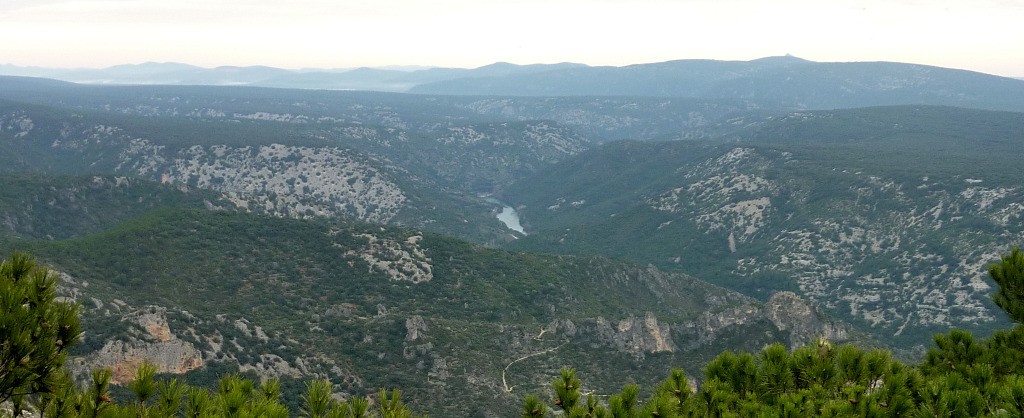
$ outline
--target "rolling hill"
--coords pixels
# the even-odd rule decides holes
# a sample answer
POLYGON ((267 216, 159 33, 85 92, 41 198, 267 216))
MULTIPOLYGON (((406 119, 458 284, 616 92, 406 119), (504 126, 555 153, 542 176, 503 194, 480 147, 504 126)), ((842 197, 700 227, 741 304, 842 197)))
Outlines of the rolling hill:
POLYGON ((441 416, 472 416, 486 411, 504 416, 516 410, 522 394, 543 389, 552 370, 571 364, 592 378, 593 389, 607 393, 627 382, 614 369, 631 370, 651 382, 659 380, 667 363, 697 371, 702 360, 727 347, 756 347, 771 341, 805 342, 825 332, 840 340, 850 337, 845 328, 828 320, 794 295, 781 294, 766 304, 683 275, 596 258, 516 253, 484 248, 434 234, 369 224, 276 218, 236 212, 163 207, 126 220, 112 228, 63 240, 14 240, 0 233, 0 251, 28 250, 61 273, 63 295, 82 304, 86 334, 74 361, 76 373, 85 374, 92 367, 112 367, 116 383, 130 379, 133 368, 145 357, 157 362, 161 372, 178 374, 195 384, 209 384, 221 373, 239 371, 253 376, 282 378, 289 393, 300 392, 303 379, 329 378, 350 396, 371 393, 382 387, 400 387, 417 408, 441 416), (468 402, 446 403, 456 393, 468 402), (777 312, 808 312, 801 317, 777 312))
POLYGON ((262 111, 224 116, 223 110, 208 110, 220 116, 145 116, 101 109, 73 110, 19 102, 0 102, 0 171, 74 175, 113 174, 218 192, 236 205, 251 211, 291 217, 350 217, 362 220, 415 226, 490 243, 511 239, 508 231, 490 214, 495 205, 477 196, 532 170, 587 148, 589 143, 574 131, 549 121, 521 121, 498 123, 462 123, 421 131, 330 119, 310 121, 303 114, 283 119, 262 111))
MULTIPOLYGON (((962 326, 983 335, 1008 321, 992 304, 984 267, 1024 237, 1020 163, 1024 113, 919 104, 1017 109, 1017 83, 978 74, 900 64, 827 64, 786 57, 748 62, 676 62, 621 68, 492 66, 465 85, 497 88, 534 79, 516 94, 551 88, 558 97, 449 95, 196 86, 94 86, 23 77, 0 77, 0 251, 28 250, 62 273, 63 295, 82 304, 88 327, 74 364, 79 375, 92 366, 112 366, 122 382, 141 358, 159 358, 162 370, 205 385, 224 371, 283 377, 288 391, 299 391, 303 379, 328 376, 348 394, 363 394, 384 386, 400 386, 417 406, 439 416, 511 415, 523 393, 538 393, 559 366, 574 366, 599 395, 619 388, 630 376, 659 380, 669 366, 685 367, 691 376, 721 350, 755 350, 775 340, 792 345, 816 337, 881 343, 912 357, 934 332, 962 326), (493 198, 515 205, 530 236, 514 233, 494 218, 500 206, 493 198), (916 104, 831 110, 801 109, 883 104, 916 104), (449 405, 439 400, 469 393, 470 402, 449 405), (603 76, 607 95, 590 89, 603 76)), ((463 73, 432 68, 434 82, 463 73)))
POLYGON ((1021 192, 1020 146, 1024 143, 1024 114, 951 108, 910 106, 796 113, 747 123, 747 131, 723 136, 720 141, 685 141, 666 143, 614 142, 561 162, 510 187, 502 198, 517 206, 530 236, 510 244, 511 248, 578 254, 597 254, 655 265, 662 269, 684 272, 753 295, 791 289, 826 307, 836 317, 848 318, 878 336, 899 345, 922 341, 929 333, 953 327, 981 330, 1004 327, 1006 319, 991 303, 985 267, 1013 245, 1021 245, 1024 196, 1021 192))

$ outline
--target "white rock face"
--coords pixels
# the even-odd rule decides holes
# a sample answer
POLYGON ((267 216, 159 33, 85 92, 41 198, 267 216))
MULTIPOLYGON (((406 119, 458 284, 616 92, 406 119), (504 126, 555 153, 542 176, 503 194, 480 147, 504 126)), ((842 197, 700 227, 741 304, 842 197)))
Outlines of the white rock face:
POLYGON ((367 239, 367 244, 358 250, 350 250, 344 254, 348 257, 357 257, 368 263, 371 271, 376 271, 384 273, 392 280, 416 283, 428 282, 433 279, 432 261, 418 245, 423 236, 418 235, 410 237, 403 242, 386 239, 382 239, 370 234, 364 234, 356 236, 367 239))
POLYGON ((418 315, 414 315, 408 318, 407 317, 405 324, 407 332, 405 339, 405 341, 414 341, 425 338, 428 328, 426 323, 422 317, 418 315))
MULTIPOLYGON (((641 359, 645 354, 664 352, 678 352, 678 347, 673 343, 671 327, 667 324, 658 322, 657 318, 648 311, 643 318, 632 316, 613 323, 601 317, 597 318, 593 326, 593 330, 600 339, 622 351, 629 353, 641 359)), ((552 332, 560 330, 571 335, 577 332, 575 324, 565 319, 561 324, 552 324, 549 328, 552 332)))
POLYGON ((477 126, 457 126, 441 129, 437 134, 436 141, 445 145, 470 146, 483 144, 512 149, 517 149, 524 152, 533 154, 543 161, 556 161, 567 156, 577 154, 587 148, 587 140, 574 132, 563 127, 546 122, 531 122, 522 126, 518 125, 510 126, 506 124, 489 124, 477 126))
POLYGON ((0 115, 0 132, 7 132, 13 134, 13 138, 23 138, 30 134, 35 127, 34 121, 22 111, 17 111, 7 114, 0 115))
POLYGON ((307 375, 309 372, 304 366, 302 362, 297 360, 295 365, 291 364, 283 358, 275 354, 268 354, 264 353, 259 356, 259 361, 252 364, 240 364, 238 369, 242 372, 247 372, 251 371, 257 374, 262 379, 268 379, 285 377, 300 378, 307 375))
POLYGON ((990 285, 987 281, 986 267, 1011 243, 1020 242, 1024 217, 1024 194, 1019 187, 983 186, 979 179, 955 179, 939 182, 927 175, 909 184, 859 171, 832 169, 845 186, 832 190, 820 191, 816 201, 809 201, 808 184, 785 184, 787 165, 795 163, 792 154, 769 155, 765 151, 737 147, 686 172, 680 184, 647 200, 648 207, 672 216, 658 227, 661 229, 687 223, 721 240, 731 253, 741 253, 749 244, 768 245, 769 250, 756 254, 744 254, 732 272, 743 277, 766 273, 783 274, 795 280, 801 296, 826 308, 845 313, 875 327, 887 328, 896 336, 913 326, 961 326, 997 320, 989 302, 990 285), (985 236, 936 233, 957 228, 966 219, 989 222, 997 229, 985 236), (889 267, 865 270, 866 263, 889 267))
POLYGON ((90 368, 102 367, 112 369, 112 383, 121 384, 133 380, 139 365, 147 361, 153 363, 160 373, 181 374, 204 366, 203 353, 191 343, 180 339, 173 333, 168 324, 166 307, 150 306, 127 313, 122 317, 122 321, 137 324, 146 333, 126 340, 110 340, 99 350, 84 357, 74 359, 72 367, 79 374, 86 374, 90 368))
POLYGON ((309 117, 302 115, 293 115, 289 113, 283 114, 264 112, 255 112, 248 114, 243 114, 235 113, 233 116, 238 119, 243 119, 295 123, 306 123, 310 121, 309 117))
POLYGON ((691 214, 698 225, 708 232, 722 231, 730 235, 729 246, 734 253, 738 243, 750 241, 769 221, 772 210, 772 197, 778 192, 779 186, 760 175, 757 171, 767 166, 767 161, 748 148, 735 148, 718 158, 703 164, 687 173, 686 178, 692 182, 687 185, 671 189, 648 201, 649 206, 657 210, 674 214, 691 214))
MULTIPOLYGON (((718 211, 698 216, 698 222, 705 224, 712 230, 725 229, 739 232, 738 237, 740 241, 745 241, 755 234, 766 223, 766 214, 771 208, 771 200, 768 196, 759 198, 732 203, 720 207, 718 211)), ((729 236, 734 236, 732 231, 729 236)))
POLYGON ((181 151, 169 158, 163 147, 150 145, 146 140, 136 140, 125 151, 126 162, 123 168, 132 170, 139 174, 152 176, 159 172, 165 182, 186 184, 222 192, 241 207, 286 217, 305 218, 319 216, 352 216, 364 221, 386 223, 396 215, 406 201, 405 195, 397 185, 372 165, 354 158, 349 152, 335 148, 311 148, 276 144, 250 147, 195 146, 181 151))
MULTIPOLYGON (((133 171, 142 176, 153 176, 158 173, 162 173, 169 162, 165 155, 165 147, 153 144, 148 140, 139 138, 135 138, 128 141, 121 153, 121 160, 127 162, 136 161, 133 171)), ((119 171, 125 167, 125 162, 114 168, 119 171)))
POLYGON ((807 337, 818 338, 823 338, 830 341, 842 341, 849 338, 847 330, 829 321, 813 306, 799 297, 794 292, 777 292, 771 296, 764 306, 764 315, 781 331, 789 331, 791 336, 789 343, 790 347, 795 347, 806 342, 807 337))
POLYGON ((145 361, 152 362, 160 373, 182 374, 188 371, 202 367, 204 363, 201 352, 190 343, 175 339, 156 343, 150 343, 115 341, 108 341, 102 349, 82 360, 83 364, 87 364, 92 367, 102 367, 111 368, 113 372, 111 382, 117 384, 125 383, 134 379, 138 366, 145 361))

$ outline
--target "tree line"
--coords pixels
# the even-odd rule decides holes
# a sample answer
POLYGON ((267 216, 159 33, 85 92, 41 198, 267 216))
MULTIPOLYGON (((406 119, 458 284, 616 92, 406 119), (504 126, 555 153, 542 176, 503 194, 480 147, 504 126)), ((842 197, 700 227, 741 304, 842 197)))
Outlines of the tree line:
MULTIPOLYGON (((551 385, 551 393, 546 398, 529 394, 522 403, 522 418, 565 416, 574 418, 773 417, 823 416, 828 417, 927 417, 1024 416, 1024 262, 1024 252, 1017 248, 989 268, 990 277, 999 285, 993 300, 1018 324, 982 340, 960 329, 934 336, 934 344, 920 363, 910 365, 895 359, 889 351, 845 345, 835 346, 823 339, 791 351, 781 344, 770 345, 757 353, 723 352, 706 365, 700 386, 693 385, 682 370, 675 369, 642 401, 639 385, 627 385, 620 392, 605 398, 587 392, 574 369, 562 369, 551 385)), ((192 387, 175 379, 156 379, 156 366, 144 362, 127 385, 133 399, 118 402, 110 395, 110 369, 95 369, 86 385, 76 384, 63 366, 70 348, 82 338, 77 305, 56 299, 57 277, 27 254, 15 253, 0 266, 0 414, 16 417, 28 414, 56 417, 285 417, 292 413, 282 400, 280 382, 271 378, 258 383, 233 373, 222 377, 215 388, 192 387)), ((298 413, 304 417, 372 418, 410 418, 418 416, 402 399, 400 390, 382 390, 374 397, 336 398, 329 380, 309 380, 298 413)))
POLYGON ((552 383, 550 403, 530 394, 523 403, 522 418, 539 418, 555 415, 575 418, 702 417, 981 417, 1024 417, 1024 291, 1024 253, 1016 248, 989 269, 990 276, 999 286, 993 300, 1017 323, 1012 329, 999 331, 987 339, 976 339, 969 331, 957 330, 934 336, 934 345, 919 364, 906 364, 893 358, 891 351, 877 349, 867 350, 851 345, 834 346, 823 339, 789 352, 781 343, 768 346, 756 354, 723 352, 706 365, 701 387, 693 388, 682 370, 674 369, 644 402, 639 400, 640 386, 629 385, 605 400, 586 392, 574 369, 564 369, 552 383))

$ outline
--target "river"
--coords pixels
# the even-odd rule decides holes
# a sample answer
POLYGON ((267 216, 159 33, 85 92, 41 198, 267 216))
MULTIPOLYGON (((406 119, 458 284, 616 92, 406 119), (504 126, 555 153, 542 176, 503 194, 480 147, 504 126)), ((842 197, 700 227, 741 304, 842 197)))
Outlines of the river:
POLYGON ((521 225, 519 216, 514 208, 498 200, 491 197, 485 197, 484 199, 489 202, 501 205, 502 209, 496 216, 498 220, 505 224, 507 228, 520 233, 525 236, 527 234, 521 225))

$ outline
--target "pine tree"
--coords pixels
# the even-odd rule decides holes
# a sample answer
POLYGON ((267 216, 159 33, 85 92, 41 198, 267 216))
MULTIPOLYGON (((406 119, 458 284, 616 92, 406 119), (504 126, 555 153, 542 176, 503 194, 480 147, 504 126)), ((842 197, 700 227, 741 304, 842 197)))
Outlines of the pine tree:
POLYGON ((390 394, 386 389, 381 389, 378 394, 380 400, 379 413, 382 418, 412 418, 413 414, 411 410, 404 403, 401 398, 401 391, 397 389, 393 389, 390 394))
POLYGON ((18 396, 52 393, 56 390, 68 349, 80 339, 80 329, 77 307, 70 303, 56 301, 56 276, 47 269, 37 265, 34 259, 24 254, 16 253, 0 265, 0 335, 4 339, 0 345, 0 404, 18 396))
POLYGON ((303 397, 303 403, 302 410, 303 416, 311 418, 322 418, 327 416, 333 405, 334 400, 331 397, 332 386, 331 382, 325 379, 320 379, 307 382, 307 388, 306 393, 303 397))
POLYGON ((689 398, 691 394, 688 380, 683 370, 674 368, 670 371, 669 376, 661 384, 658 390, 659 394, 664 394, 673 397, 676 411, 680 415, 683 411, 683 407, 685 403, 689 398))
POLYGON ((148 416, 150 412, 147 404, 157 391, 157 383, 154 379, 157 368, 152 362, 144 361, 137 369, 135 379, 128 383, 128 387, 136 397, 136 403, 137 413, 139 417, 148 416))
POLYGON ((547 416, 547 406, 535 395, 529 395, 524 399, 522 418, 542 418, 547 416))
POLYGON ((794 376, 791 356, 781 344, 774 344, 762 350, 759 356, 759 368, 756 379, 756 391, 761 400, 769 404, 774 404, 780 396, 793 389, 796 384, 796 377, 794 376))
POLYGON ((579 390, 581 382, 576 376, 576 370, 569 368, 562 368, 559 377, 552 382, 552 387, 555 396, 554 403, 567 413, 573 409, 579 402, 581 395, 579 390))
POLYGON ((922 366, 927 370, 937 372, 955 371, 963 374, 970 367, 983 359, 986 350, 984 345, 976 341, 970 332, 962 330, 953 330, 948 334, 936 334, 933 338, 936 346, 928 351, 925 362, 922 366))
POLYGON ((635 410, 639 393, 639 386, 634 384, 624 386, 620 394, 614 395, 609 398, 609 411, 612 417, 617 418, 632 418, 636 416, 635 410))
POLYGON ((1001 258, 1001 262, 990 266, 989 271, 991 278, 1000 286, 997 292, 993 297, 994 302, 1006 311, 1015 322, 1024 323, 1024 253, 1018 248, 1013 248, 1012 253, 1001 258))
POLYGON ((181 408, 183 397, 184 399, 186 387, 176 379, 160 381, 157 385, 157 395, 156 412, 157 416, 177 416, 181 408))
POLYGON ((184 415, 187 418, 205 418, 214 416, 214 404, 208 391, 202 388, 190 387, 187 392, 184 415))
POLYGON ((105 409, 111 405, 112 401, 109 395, 109 387, 112 374, 111 369, 99 369, 93 370, 91 383, 88 390, 82 398, 81 408, 82 416, 87 418, 98 417, 105 409))

